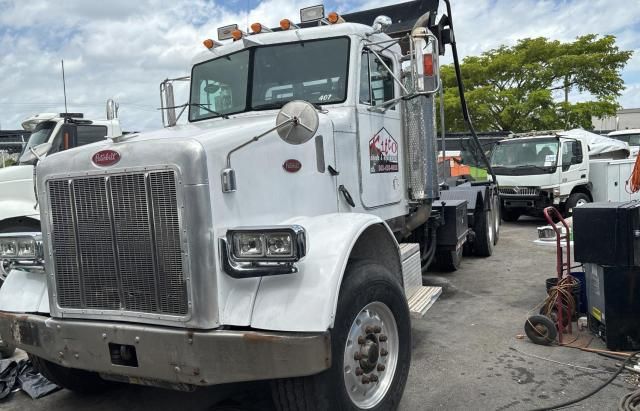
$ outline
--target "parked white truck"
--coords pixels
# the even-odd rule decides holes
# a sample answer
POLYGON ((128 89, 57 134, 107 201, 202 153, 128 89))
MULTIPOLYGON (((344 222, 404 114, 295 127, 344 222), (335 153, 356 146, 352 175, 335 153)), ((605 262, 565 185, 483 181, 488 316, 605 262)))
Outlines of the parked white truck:
POLYGON ((438 0, 420 0, 381 9, 387 16, 377 16, 380 10, 325 16, 322 5, 301 10, 300 26, 284 18, 277 32, 254 24, 251 36, 233 27, 220 29, 220 39, 234 37, 230 43, 204 42, 210 48, 193 60, 188 124, 122 137, 49 156, 37 165, 37 189, 41 210, 42 234, 4 236, 0 241, 1 256, 15 264, 0 293, 0 335, 29 353, 37 369, 54 382, 77 391, 94 391, 110 380, 188 390, 198 386, 253 380, 272 380, 274 400, 283 410, 393 410, 399 405, 411 362, 411 313, 422 316, 441 290, 422 286, 422 268, 432 257, 455 260, 468 240, 477 254, 486 255, 497 239, 497 194, 491 182, 449 190, 466 200, 456 200, 439 191, 436 166, 435 106, 439 85, 437 57, 447 43, 456 51, 450 10, 437 22, 438 0), (468 227, 467 205, 476 210, 475 230, 468 227))
MULTIPOLYGON (((117 116, 117 104, 110 98, 107 102, 107 120, 94 120, 84 119, 82 113, 41 113, 32 116, 23 121, 22 125, 24 129, 31 132, 31 136, 27 142, 19 159, 19 164, 11 167, 0 169, 0 233, 7 233, 40 231, 40 212, 34 189, 34 166, 38 159, 59 152, 122 135, 122 131, 117 116)), ((0 286, 8 274, 6 264, 0 263, 0 286)))
POLYGON ((492 168, 498 179, 501 204, 502 218, 506 221, 515 221, 522 215, 540 216, 545 207, 553 205, 566 212, 577 206, 594 201, 623 201, 633 196, 625 191, 625 182, 629 177, 635 158, 629 158, 629 145, 623 142, 578 129, 550 134, 506 139, 496 143, 492 151, 491 158, 492 168))

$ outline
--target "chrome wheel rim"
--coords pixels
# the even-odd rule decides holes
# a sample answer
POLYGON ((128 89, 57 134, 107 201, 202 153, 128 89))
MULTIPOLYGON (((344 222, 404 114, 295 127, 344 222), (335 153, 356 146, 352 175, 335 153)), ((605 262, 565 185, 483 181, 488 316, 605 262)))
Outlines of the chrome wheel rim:
POLYGON ((487 226, 488 234, 490 245, 494 244, 493 243, 494 237, 494 229, 493 231, 494 225, 494 221, 493 223, 494 218, 493 211, 488 211, 487 216, 487 226))
POLYGON ((386 304, 376 301, 365 306, 356 316, 350 328, 345 346, 343 362, 344 381, 346 390, 353 404, 362 409, 369 409, 378 405, 384 398, 391 386, 397 367, 399 352, 399 339, 397 325, 392 312, 386 304))

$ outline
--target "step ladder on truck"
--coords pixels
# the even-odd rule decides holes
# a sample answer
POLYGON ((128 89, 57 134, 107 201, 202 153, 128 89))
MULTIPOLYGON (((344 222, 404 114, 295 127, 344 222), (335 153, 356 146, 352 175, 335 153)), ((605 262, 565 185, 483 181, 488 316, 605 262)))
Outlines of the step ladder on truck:
POLYGON ((39 161, 37 184, 42 220, 42 233, 1 238, 3 250, 17 249, 22 258, 8 258, 15 264, 0 293, 0 336, 28 352, 37 368, 50 379, 75 391, 94 391, 109 380, 184 390, 231 382, 271 380, 275 404, 284 409, 395 409, 403 392, 411 360, 411 317, 423 316, 442 290, 422 285, 422 270, 433 262, 445 268, 456 269, 463 251, 488 256, 497 240, 496 188, 492 181, 441 189, 437 176, 436 103, 440 93, 438 58, 448 43, 455 49, 450 6, 438 21, 438 0, 421 0, 341 16, 318 6, 302 9, 298 25, 285 18, 275 30, 253 23, 251 35, 232 25, 219 29, 219 41, 205 40, 206 50, 196 57, 190 75, 190 100, 185 106, 186 122, 178 125, 173 99, 165 100, 165 129, 115 138, 102 144, 52 155, 39 161))

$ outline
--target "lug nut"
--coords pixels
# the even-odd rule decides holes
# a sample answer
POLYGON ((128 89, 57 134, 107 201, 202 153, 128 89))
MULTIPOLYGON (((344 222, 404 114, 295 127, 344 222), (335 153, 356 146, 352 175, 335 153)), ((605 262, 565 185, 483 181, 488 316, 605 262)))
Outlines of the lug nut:
POLYGON ((363 370, 361 368, 357 367, 355 370, 355 375, 357 376, 361 376, 363 374, 363 370))
POLYGON ((387 350, 383 348, 383 349, 380 350, 380 355, 382 356, 386 356, 388 355, 388 351, 387 350))
POLYGON ((371 334, 374 333, 374 327, 370 326, 367 326, 365 329, 365 333, 367 334, 371 334))
POLYGON ((386 342, 388 338, 386 335, 382 334, 381 333, 379 337, 378 337, 380 342, 386 342))
POLYGON ((370 377, 370 381, 373 382, 377 382, 378 380, 378 376, 374 374, 371 374, 370 377))
POLYGON ((381 327, 379 326, 375 326, 373 329, 374 333, 378 334, 379 333, 381 332, 381 327))
POLYGON ((383 372, 385 369, 385 365, 381 364, 378 364, 377 369, 378 372, 383 372))
POLYGON ((365 374, 362 378, 361 382, 364 384, 369 384, 371 382, 370 378, 366 375, 365 374))
POLYGON ((359 336, 358 339, 358 344, 362 345, 366 343, 366 338, 362 336, 359 336))
POLYGON ((362 359, 362 354, 359 352, 355 352, 354 355, 354 360, 359 361, 362 359))

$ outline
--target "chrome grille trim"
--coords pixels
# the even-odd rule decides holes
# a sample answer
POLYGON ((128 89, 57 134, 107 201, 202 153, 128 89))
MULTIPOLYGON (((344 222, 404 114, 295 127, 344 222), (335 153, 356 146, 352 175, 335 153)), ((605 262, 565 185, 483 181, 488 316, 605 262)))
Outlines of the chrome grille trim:
POLYGON ((507 196, 539 196, 540 190, 536 187, 499 187, 499 194, 507 196))
POLYGON ((48 200, 50 244, 55 288, 54 297, 61 312, 80 314, 109 314, 159 318, 180 316, 182 321, 190 311, 188 264, 186 260, 186 246, 182 231, 181 200, 177 170, 167 168, 160 170, 144 170, 121 173, 77 176, 51 179, 46 182, 48 200))

